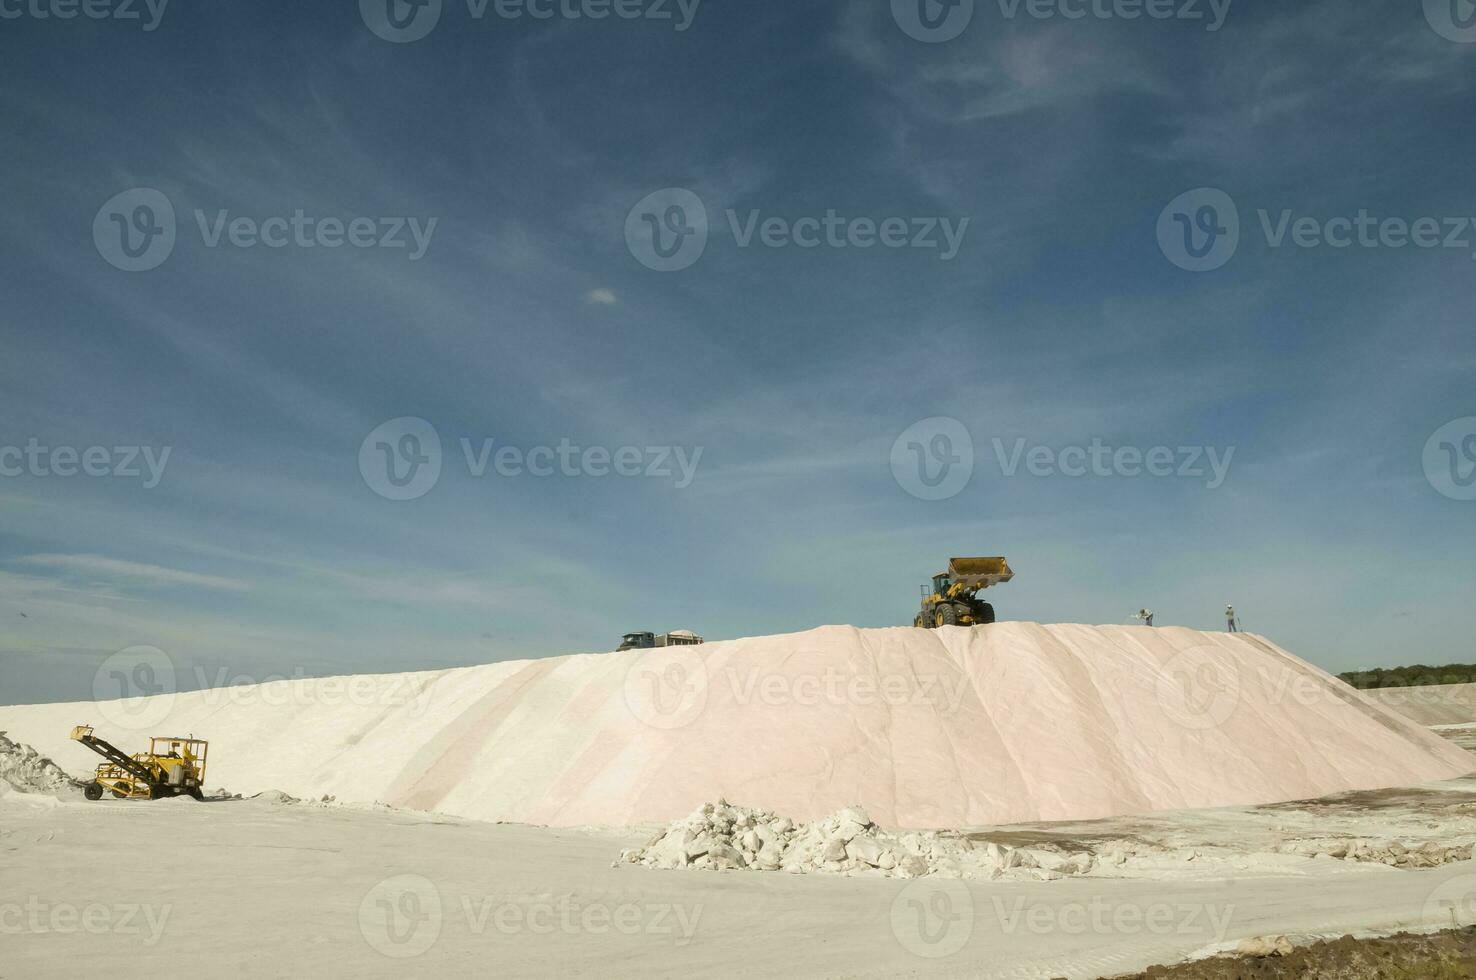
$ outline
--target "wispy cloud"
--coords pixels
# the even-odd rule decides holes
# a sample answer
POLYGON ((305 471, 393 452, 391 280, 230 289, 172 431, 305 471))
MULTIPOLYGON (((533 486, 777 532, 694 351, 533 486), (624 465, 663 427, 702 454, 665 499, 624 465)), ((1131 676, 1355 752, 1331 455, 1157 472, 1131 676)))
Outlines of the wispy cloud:
POLYGON ((34 554, 19 560, 26 564, 56 569, 65 572, 96 576, 111 580, 133 580, 159 585, 229 591, 246 591, 252 588, 251 583, 236 579, 185 571, 161 566, 88 554, 34 554))

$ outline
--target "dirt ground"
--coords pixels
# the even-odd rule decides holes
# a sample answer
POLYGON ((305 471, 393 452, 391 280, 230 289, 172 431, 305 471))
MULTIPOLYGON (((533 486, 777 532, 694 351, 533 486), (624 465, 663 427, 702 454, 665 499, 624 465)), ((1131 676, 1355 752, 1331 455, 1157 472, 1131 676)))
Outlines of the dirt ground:
POLYGON ((1451 726, 1435 729, 1437 733, 1465 749, 1476 754, 1476 724, 1466 724, 1457 726, 1451 726))
POLYGON ((1288 956, 1224 957, 1171 966, 1158 966, 1120 980, 1324 980, 1459 980, 1476 977, 1476 926, 1426 935, 1399 934, 1388 938, 1359 940, 1347 936, 1293 950, 1288 956))

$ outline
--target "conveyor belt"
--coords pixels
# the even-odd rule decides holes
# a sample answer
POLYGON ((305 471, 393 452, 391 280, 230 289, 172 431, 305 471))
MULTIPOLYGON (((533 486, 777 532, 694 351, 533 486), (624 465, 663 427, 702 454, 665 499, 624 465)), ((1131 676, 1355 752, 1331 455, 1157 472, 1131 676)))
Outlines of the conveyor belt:
POLYGON ((77 738, 79 742, 139 779, 151 786, 156 785, 154 773, 148 768, 106 741, 90 734, 84 734, 77 738))

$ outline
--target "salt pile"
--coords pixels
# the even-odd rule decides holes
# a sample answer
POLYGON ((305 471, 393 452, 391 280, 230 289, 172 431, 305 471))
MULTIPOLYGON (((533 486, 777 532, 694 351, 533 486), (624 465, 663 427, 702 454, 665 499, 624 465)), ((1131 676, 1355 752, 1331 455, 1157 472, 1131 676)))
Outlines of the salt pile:
POLYGON ((211 741, 208 781, 245 795, 276 789, 308 801, 330 795, 345 803, 383 804, 481 819, 564 826, 666 824, 717 798, 739 800, 810 823, 857 802, 883 827, 926 830, 1284 801, 1453 778, 1475 769, 1471 755, 1262 638, 1165 628, 1000 623, 972 629, 826 627, 802 633, 642 651, 549 658, 439 671, 262 684, 118 702, 0 707, 0 725, 84 778, 99 760, 66 736, 85 721, 127 752, 139 750, 150 735, 191 733, 211 741))
POLYGON ((1303 841, 1281 848, 1282 853, 1296 854, 1309 857, 1325 857, 1353 862, 1379 864, 1402 869, 1419 869, 1439 867, 1451 863, 1469 861, 1476 851, 1472 844, 1452 845, 1432 841, 1407 845, 1402 841, 1390 839, 1333 839, 1321 841, 1303 841))
POLYGON ((0 780, 18 792, 41 794, 57 794, 75 790, 79 785, 64 770, 29 746, 17 743, 7 738, 5 731, 0 731, 0 780))
POLYGON ((992 842, 978 846, 953 832, 886 832, 876 825, 861 806, 849 806, 822 820, 800 825, 773 813, 733 805, 724 800, 702 807, 654 835, 644 847, 625 851, 617 862, 666 869, 785 871, 794 874, 818 872, 857 874, 891 877, 998 878, 1004 876, 1041 880, 1090 872, 1097 860, 1090 852, 1063 853, 1057 850, 1012 848, 992 842))
POLYGON ((1454 726, 1476 723, 1476 684, 1459 684, 1371 689, 1365 692, 1369 698, 1408 717, 1425 726, 1454 726))
POLYGON ((1472 843, 1337 835, 1247 845, 1228 850, 1196 838, 1193 842, 1158 840, 1136 834, 1032 842, 1030 846, 1014 846, 952 831, 886 831, 874 824, 861 806, 846 807, 820 821, 800 825, 786 817, 721 801, 707 804, 655 833, 642 847, 624 850, 616 863, 668 870, 788 872, 907 878, 925 877, 1040 881, 1072 876, 1117 877, 1166 876, 1176 872, 1227 873, 1255 868, 1273 873, 1296 873, 1297 864, 1276 860, 1281 855, 1314 860, 1334 859, 1352 864, 1378 864, 1409 870, 1432 868, 1473 859, 1472 843))

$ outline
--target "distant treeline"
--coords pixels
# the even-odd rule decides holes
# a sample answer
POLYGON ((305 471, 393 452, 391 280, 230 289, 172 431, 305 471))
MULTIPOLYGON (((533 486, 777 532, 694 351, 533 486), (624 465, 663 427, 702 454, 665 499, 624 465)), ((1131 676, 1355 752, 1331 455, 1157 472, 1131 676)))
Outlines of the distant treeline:
POLYGON ((1442 666, 1415 665, 1346 672, 1339 675, 1341 679, 1357 689, 1368 689, 1476 683, 1476 664, 1453 664, 1442 666))

